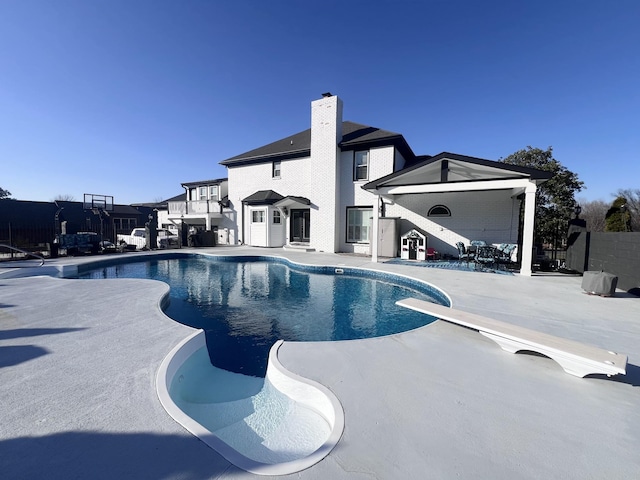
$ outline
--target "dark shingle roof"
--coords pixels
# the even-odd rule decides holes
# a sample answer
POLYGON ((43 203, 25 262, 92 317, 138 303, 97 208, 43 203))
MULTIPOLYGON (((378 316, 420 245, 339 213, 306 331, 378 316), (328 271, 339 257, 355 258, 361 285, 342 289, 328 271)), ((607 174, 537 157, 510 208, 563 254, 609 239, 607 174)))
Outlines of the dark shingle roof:
POLYGON ((184 187, 189 187, 205 185, 216 185, 228 180, 227 178, 217 178, 219 179, 214 179, 197 181, 189 182, 185 182, 181 184, 184 187))
MULTIPOLYGON (((234 166, 254 163, 258 163, 310 156, 311 140, 311 128, 264 146, 227 159, 219 163, 225 166, 234 166)), ((343 150, 353 150, 357 148, 363 148, 387 145, 395 145, 405 158, 413 159, 414 155, 406 141, 400 134, 381 129, 352 122, 347 121, 343 123, 343 137, 340 146, 343 150)))
POLYGON ((272 190, 261 190, 263 191, 258 191, 242 200, 243 203, 250 205, 270 205, 284 198, 283 196, 272 190))

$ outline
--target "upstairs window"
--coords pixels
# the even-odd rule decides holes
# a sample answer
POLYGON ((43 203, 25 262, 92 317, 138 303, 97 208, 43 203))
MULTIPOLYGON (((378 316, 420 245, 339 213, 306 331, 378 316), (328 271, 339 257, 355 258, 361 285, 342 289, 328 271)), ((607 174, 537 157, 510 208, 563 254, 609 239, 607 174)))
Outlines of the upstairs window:
POLYGON ((432 207, 431 207, 428 212, 428 216, 431 217, 450 217, 451 215, 449 208, 443 205, 437 205, 432 207))
POLYGON ((354 159, 354 181, 368 180, 369 153, 368 151, 361 151, 359 152, 355 152, 354 159))
POLYGON ((207 187, 200 187, 199 190, 199 200, 202 201, 206 201, 208 198, 207 187))
POLYGON ((212 201, 218 201, 218 186, 216 185, 214 186, 210 186, 209 189, 209 199, 212 201))
POLYGON ((279 161, 274 161, 272 165, 272 177, 275 178, 280 178, 281 174, 281 162, 279 161))

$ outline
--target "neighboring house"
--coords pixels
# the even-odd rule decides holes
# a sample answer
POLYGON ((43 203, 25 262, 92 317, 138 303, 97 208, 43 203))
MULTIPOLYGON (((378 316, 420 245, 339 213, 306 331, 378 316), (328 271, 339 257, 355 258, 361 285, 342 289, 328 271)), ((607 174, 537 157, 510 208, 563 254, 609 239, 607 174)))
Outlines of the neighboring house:
POLYGON ((166 216, 159 214, 159 219, 162 218, 162 222, 179 229, 183 226, 205 231, 216 231, 216 244, 235 244, 237 228, 235 220, 235 215, 232 209, 228 208, 228 182, 226 178, 182 183, 185 193, 165 201, 167 206, 166 216))
POLYGON ((426 232, 428 245, 443 254, 457 255, 457 241, 485 240, 489 243, 520 243, 524 274, 530 274, 533 243, 533 225, 536 186, 550 178, 550 173, 487 160, 443 152, 433 157, 415 155, 402 135, 373 127, 342 120, 342 100, 330 94, 324 94, 322 98, 311 103, 311 128, 286 138, 220 162, 228 171, 228 207, 238 217, 228 216, 238 226, 237 242, 253 246, 299 248, 330 252, 344 252, 369 255, 377 262, 380 251, 397 251, 398 236, 416 227, 426 232), (524 228, 519 233, 519 211, 524 200, 524 228), (383 233, 391 223, 394 233, 390 239, 383 233), (394 242, 394 246, 381 245, 381 240, 394 242))

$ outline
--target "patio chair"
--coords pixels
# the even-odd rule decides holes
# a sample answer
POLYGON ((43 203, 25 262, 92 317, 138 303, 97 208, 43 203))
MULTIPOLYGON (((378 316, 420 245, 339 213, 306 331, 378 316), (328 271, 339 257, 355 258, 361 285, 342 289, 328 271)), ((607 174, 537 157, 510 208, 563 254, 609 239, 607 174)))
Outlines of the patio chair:
POLYGON ((509 265, 514 263, 512 259, 512 255, 518 244, 501 244, 497 249, 496 254, 497 252, 496 258, 498 265, 509 265))
POLYGON ((458 258, 460 262, 464 261, 468 262, 467 263, 474 258, 473 254, 469 253, 462 242, 458 242, 457 241, 456 246, 458 250, 458 258))
POLYGON ((437 259, 438 255, 438 252, 432 247, 428 247, 426 253, 426 260, 433 260, 437 259))
POLYGON ((495 267, 497 264, 497 249, 492 246, 488 246, 477 246, 477 252, 475 258, 476 266, 480 265, 484 268, 495 267))

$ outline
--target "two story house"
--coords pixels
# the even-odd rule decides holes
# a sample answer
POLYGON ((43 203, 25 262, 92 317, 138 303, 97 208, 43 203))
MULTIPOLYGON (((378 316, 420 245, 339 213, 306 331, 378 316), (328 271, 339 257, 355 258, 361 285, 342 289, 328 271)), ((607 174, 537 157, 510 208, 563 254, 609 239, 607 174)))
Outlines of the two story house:
POLYGON ((435 156, 416 156, 402 135, 370 126, 342 120, 343 104, 338 97, 328 93, 311 103, 311 128, 264 146, 220 162, 228 171, 228 208, 236 217, 228 216, 238 242, 252 246, 296 248, 328 252, 342 252, 370 255, 377 261, 383 241, 390 241, 384 231, 392 224, 395 240, 401 233, 417 228, 426 233, 428 245, 446 254, 457 255, 456 243, 482 239, 489 243, 519 243, 522 253, 522 272, 529 275, 533 243, 533 218, 537 185, 550 178, 550 173, 493 161, 444 152, 435 156), (520 215, 520 204, 524 206, 523 222, 520 215))
POLYGON ((267 247, 300 246, 319 251, 370 254, 371 222, 378 196, 361 188, 370 181, 402 169, 416 158, 402 135, 369 126, 342 120, 343 102, 336 96, 326 94, 311 105, 311 128, 273 143, 220 162, 228 169, 229 199, 238 212, 239 238, 244 244, 267 247))
POLYGON ((167 200, 167 206, 166 213, 159 214, 159 224, 164 226, 165 222, 180 232, 190 229, 216 232, 216 244, 235 244, 235 233, 237 229, 235 223, 235 214, 228 206, 228 183, 227 178, 216 179, 181 183, 186 192, 182 194, 167 200))

